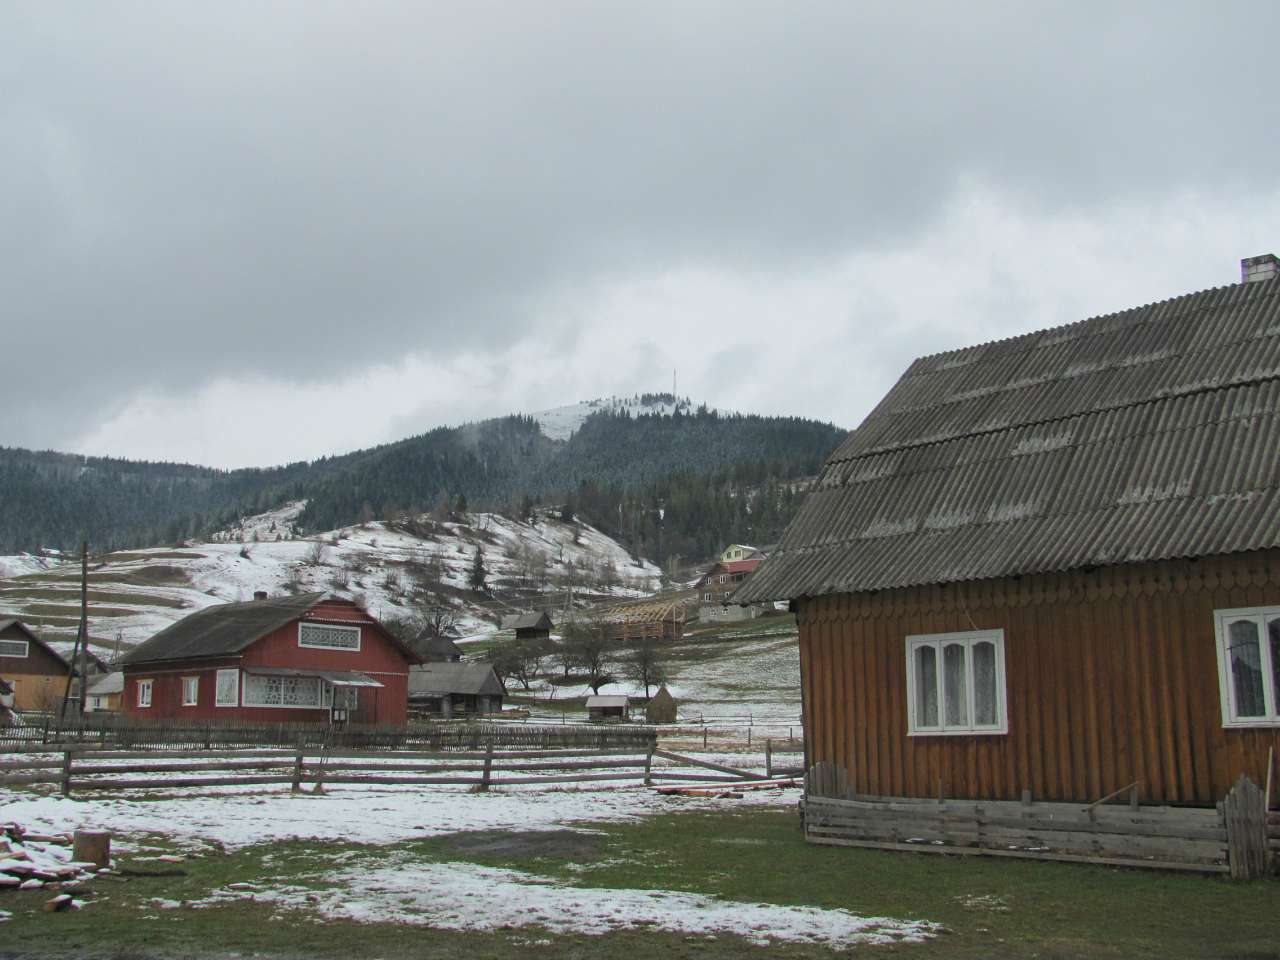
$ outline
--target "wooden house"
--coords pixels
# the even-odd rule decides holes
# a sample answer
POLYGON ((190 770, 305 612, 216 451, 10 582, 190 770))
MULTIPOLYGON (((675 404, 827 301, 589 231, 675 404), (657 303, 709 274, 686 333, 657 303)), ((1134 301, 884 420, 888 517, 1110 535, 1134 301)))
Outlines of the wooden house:
POLYGON ((730 562, 757 559, 762 559, 765 555, 763 551, 756 547, 744 544, 731 544, 720 553, 718 559, 723 562, 730 562))
POLYGON ((746 580, 762 563, 760 556, 746 559, 718 560, 697 582, 694 588, 699 604, 698 613, 700 621, 732 621, 752 618, 762 613, 763 605, 758 603, 746 604, 730 603, 730 599, 746 580))
POLYGON ((506 691, 505 686, 489 663, 429 662, 411 669, 409 677, 409 701, 412 709, 447 718, 501 712, 506 691))
POLYGON ((86 706, 86 712, 120 712, 122 708, 122 697, 124 685, 124 673, 118 670, 103 674, 90 681, 86 706))
POLYGON ((423 631, 414 641, 412 645, 425 662, 457 662, 461 660, 462 654, 461 650, 451 637, 445 634, 438 634, 433 630, 429 629, 423 631))
POLYGON ((589 720, 595 721, 618 720, 629 720, 630 699, 624 695, 593 695, 586 698, 585 704, 589 720))
POLYGON ((1085 803, 1117 795, 1135 804, 1215 805, 1242 775, 1265 782, 1270 749, 1280 753, 1280 278, 1280 268, 1267 279, 1214 289, 1039 332, 919 359, 831 457, 778 548, 734 598, 743 601, 789 600, 799 623, 806 758, 825 796, 1085 803))
MULTIPOLYGON (((0 677, 11 689, 12 709, 16 711, 56 711, 60 706, 67 687, 67 677, 75 672, 65 658, 20 620, 13 618, 0 618, 0 677)), ((78 697, 79 682, 77 677, 72 684, 72 697, 78 697)))
POLYGON ((356 723, 402 725, 406 722, 409 667, 421 660, 357 603, 316 594, 265 598, 210 607, 192 614, 155 635, 122 658, 124 713, 138 718, 286 722, 344 719, 356 723))
POLYGON ((503 618, 502 629, 514 631, 517 641, 548 641, 554 625, 550 615, 545 611, 532 611, 503 618))

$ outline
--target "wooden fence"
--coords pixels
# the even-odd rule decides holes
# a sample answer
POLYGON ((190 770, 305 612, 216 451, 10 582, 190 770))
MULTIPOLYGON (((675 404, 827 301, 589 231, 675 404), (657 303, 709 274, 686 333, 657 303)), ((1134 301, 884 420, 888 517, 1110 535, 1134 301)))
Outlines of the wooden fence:
POLYGON ((0 786, 56 784, 64 795, 120 790, 144 790, 236 786, 288 785, 295 790, 328 785, 415 786, 457 785, 486 790, 492 787, 630 780, 648 784, 658 781, 690 781, 732 784, 759 779, 756 774, 711 762, 654 749, 601 749, 500 750, 491 744, 481 751, 374 751, 343 748, 319 749, 303 746, 292 749, 197 751, 68 749, 52 756, 0 760, 0 786))
POLYGON ((1136 802, 1079 804, 1004 801, 939 800, 853 796, 818 765, 810 773, 804 801, 805 834, 809 841, 820 844, 951 854, 976 854, 1020 858, 1048 859, 1229 874, 1236 879, 1248 879, 1269 873, 1280 849, 1280 825, 1270 826, 1262 791, 1244 777, 1218 807, 1139 806, 1136 802))
POLYGON ((326 746, 360 749, 397 749, 416 748, 433 751, 458 751, 494 749, 646 749, 656 742, 656 733, 644 727, 602 727, 588 724, 546 725, 486 723, 415 723, 402 727, 353 726, 337 727, 322 723, 229 723, 225 721, 143 722, 113 714, 89 714, 61 723, 51 716, 25 717, 21 726, 0 727, 0 751, 60 747, 64 744, 93 744, 101 748, 140 749, 207 750, 220 748, 326 746))

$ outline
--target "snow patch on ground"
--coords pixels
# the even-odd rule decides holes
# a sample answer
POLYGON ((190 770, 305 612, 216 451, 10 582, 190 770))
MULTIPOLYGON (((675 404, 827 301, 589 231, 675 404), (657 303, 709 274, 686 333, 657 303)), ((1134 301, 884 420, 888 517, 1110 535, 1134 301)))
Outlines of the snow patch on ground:
POLYGON ((349 843, 385 844, 470 830, 551 830, 574 824, 627 821, 658 813, 689 810, 737 809, 747 805, 794 806, 798 798, 795 790, 751 791, 739 799, 665 797, 643 787, 554 790, 509 788, 485 794, 471 794, 462 789, 332 789, 323 795, 216 793, 206 789, 191 795, 158 797, 118 795, 73 800, 0 789, 0 805, 6 817, 25 824, 30 829, 65 832, 80 828, 109 830, 118 834, 160 833, 187 847, 204 848, 207 842, 219 842, 229 850, 276 840, 311 839, 349 843))
POLYGON ((644 402, 638 396, 628 397, 611 396, 566 405, 536 412, 530 414, 539 424, 544 435, 550 439, 567 441, 581 426, 586 419, 596 413, 604 411, 619 412, 625 410, 633 416, 652 415, 671 416, 677 408, 687 413, 695 408, 687 398, 672 402, 668 401, 644 402))
POLYGON ((256 900, 316 913, 327 919, 426 925, 439 929, 473 931, 535 927, 554 933, 597 936, 620 930, 649 929, 704 936, 736 934, 760 945, 779 942, 821 945, 839 949, 853 946, 923 941, 932 934, 933 923, 860 916, 840 910, 727 901, 703 895, 654 890, 581 888, 520 872, 465 863, 422 863, 400 856, 367 860, 313 877, 324 885, 314 890, 293 885, 251 893, 256 900))

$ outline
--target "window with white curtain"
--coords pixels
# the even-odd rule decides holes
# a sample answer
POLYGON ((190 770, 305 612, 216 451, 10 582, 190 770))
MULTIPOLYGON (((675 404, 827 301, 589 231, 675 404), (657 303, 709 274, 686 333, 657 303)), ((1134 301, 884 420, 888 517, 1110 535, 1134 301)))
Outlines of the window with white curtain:
POLYGON ((299 647, 353 651, 359 651, 361 647, 361 633, 359 627, 301 622, 299 626, 299 647))
POLYGON ((995 630, 906 637, 909 735, 946 735, 984 733, 1007 733, 1003 630, 995 630))
POLYGON ((217 707, 233 707, 238 706, 239 698, 239 669, 221 669, 216 672, 216 680, 215 703, 217 707))
POLYGON ((1280 606, 1215 611, 1215 622, 1223 724, 1228 727, 1280 726, 1280 606))
POLYGON ((183 706, 193 706, 198 705, 199 676, 186 676, 182 678, 183 706))

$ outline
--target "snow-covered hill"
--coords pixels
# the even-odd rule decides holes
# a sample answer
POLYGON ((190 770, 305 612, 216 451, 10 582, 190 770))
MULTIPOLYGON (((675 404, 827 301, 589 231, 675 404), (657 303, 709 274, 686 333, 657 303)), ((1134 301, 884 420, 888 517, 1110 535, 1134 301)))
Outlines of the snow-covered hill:
MULTIPOLYGON (((90 635, 99 653, 131 647, 190 612, 213 604, 251 599, 257 590, 271 594, 322 591, 359 600, 380 620, 408 619, 430 606, 449 605, 464 636, 491 632, 503 614, 538 607, 562 607, 569 592, 577 600, 643 596, 657 589, 660 571, 649 562, 635 562, 619 544, 591 527, 544 515, 527 524, 494 514, 474 513, 455 521, 437 522, 425 517, 394 525, 376 521, 307 538, 296 538, 292 526, 302 502, 246 520, 205 542, 116 553, 93 559, 90 566, 90 635), (483 550, 491 598, 470 591, 468 581, 477 550, 483 550)), ((0 616, 18 616, 58 645, 71 645, 78 617, 79 562, 25 557, 0 557, 0 616)))
POLYGON ((544 435, 554 440, 568 440, 590 415, 603 411, 616 411, 627 410, 634 416, 648 414, 670 415, 678 409, 686 413, 695 408, 688 398, 673 399, 671 395, 645 396, 636 395, 632 397, 619 397, 613 396, 578 402, 533 413, 531 415, 539 424, 544 435))

